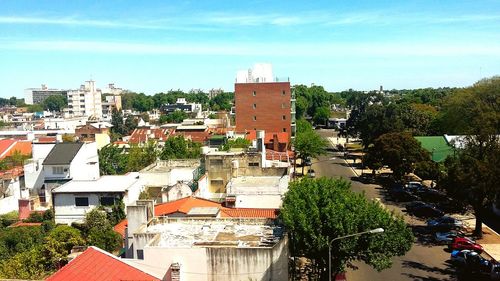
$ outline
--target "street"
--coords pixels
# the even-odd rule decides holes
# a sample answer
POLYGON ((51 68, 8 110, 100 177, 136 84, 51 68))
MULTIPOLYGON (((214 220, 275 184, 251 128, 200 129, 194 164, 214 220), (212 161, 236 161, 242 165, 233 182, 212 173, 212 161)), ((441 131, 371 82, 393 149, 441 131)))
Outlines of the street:
MULTIPOLYGON (((450 254, 444 250, 444 246, 437 246, 417 240, 410 251, 405 256, 399 257, 394 257, 392 267, 381 272, 378 272, 362 262, 358 262, 354 264, 358 269, 356 270, 348 269, 347 278, 350 281, 373 280, 389 281, 396 280, 457 280, 454 268, 446 262, 449 258, 450 254)), ((385 200, 380 186, 372 184, 366 184, 350 179, 357 176, 342 158, 338 157, 331 153, 319 157, 312 166, 316 173, 317 177, 343 177, 352 182, 352 190, 356 192, 364 192, 367 198, 380 201, 388 210, 393 210, 398 214, 404 215, 405 221, 411 226, 423 225, 424 222, 407 215, 402 210, 403 208, 385 200)), ((324 137, 331 136, 332 132, 328 130, 321 130, 317 132, 324 137)))

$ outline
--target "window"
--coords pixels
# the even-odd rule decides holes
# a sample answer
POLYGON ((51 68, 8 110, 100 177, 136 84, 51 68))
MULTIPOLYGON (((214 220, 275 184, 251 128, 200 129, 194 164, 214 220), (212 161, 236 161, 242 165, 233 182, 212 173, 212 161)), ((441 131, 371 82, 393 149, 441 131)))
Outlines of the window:
POLYGON ((286 120, 286 115, 283 115, 282 118, 282 120, 286 120))
POLYGON ((100 200, 100 204, 104 206, 113 206, 115 202, 115 198, 113 197, 101 197, 100 200))
POLYGON ((143 250, 137 250, 137 259, 143 260, 144 258, 143 250))
POLYGON ((52 173, 55 174, 64 174, 64 171, 63 167, 52 167, 52 173))
POLYGON ((285 90, 282 91, 282 96, 285 96, 286 94, 285 90))
POLYGON ((253 109, 256 109, 257 106, 254 102, 253 107, 253 109))
POLYGON ((75 197, 75 206, 89 206, 89 202, 88 197, 75 197))
POLYGON ((253 121, 256 121, 257 119, 257 117, 255 116, 253 116, 253 121))
POLYGON ((259 163, 257 162, 252 162, 248 163, 248 166, 251 167, 258 167, 259 165, 259 163))
POLYGON ((283 132, 286 132, 287 131, 286 128, 283 128, 283 132))
POLYGON ((284 103, 282 103, 281 107, 284 108, 286 108, 286 104, 284 103))
POLYGON ((223 164, 223 160, 221 159, 211 159, 210 161, 210 165, 217 166, 222 166, 223 164))
POLYGON ((211 180, 210 183, 211 185, 222 186, 224 182, 222 181, 224 180, 215 179, 217 180, 211 180))
POLYGON ((253 91, 253 96, 256 96, 256 91, 253 91))

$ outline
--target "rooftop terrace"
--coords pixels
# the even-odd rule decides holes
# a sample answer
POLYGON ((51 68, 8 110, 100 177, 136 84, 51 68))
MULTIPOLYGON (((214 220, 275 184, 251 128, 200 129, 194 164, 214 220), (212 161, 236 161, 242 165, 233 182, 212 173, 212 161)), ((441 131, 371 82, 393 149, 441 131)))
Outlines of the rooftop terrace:
POLYGON ((241 248, 264 247, 273 247, 283 236, 283 227, 272 224, 270 220, 262 219, 162 219, 147 227, 144 233, 159 233, 148 245, 152 247, 180 248, 203 247, 234 247, 241 248))

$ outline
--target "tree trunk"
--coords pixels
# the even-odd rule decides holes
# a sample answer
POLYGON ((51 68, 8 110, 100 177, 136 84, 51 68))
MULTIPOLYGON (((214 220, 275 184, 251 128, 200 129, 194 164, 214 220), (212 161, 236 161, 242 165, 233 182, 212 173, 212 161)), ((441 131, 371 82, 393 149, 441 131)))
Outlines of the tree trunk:
POLYGON ((476 223, 474 231, 474 235, 478 238, 482 238, 483 235, 482 230, 482 226, 483 216, 481 208, 475 209, 476 223))

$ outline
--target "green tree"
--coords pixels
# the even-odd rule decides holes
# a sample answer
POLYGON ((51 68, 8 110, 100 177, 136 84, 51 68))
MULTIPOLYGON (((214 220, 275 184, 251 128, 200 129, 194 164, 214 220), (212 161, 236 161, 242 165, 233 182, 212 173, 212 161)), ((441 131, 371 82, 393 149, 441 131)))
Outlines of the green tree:
POLYGON ((169 123, 181 123, 184 119, 188 118, 188 116, 186 112, 180 110, 176 110, 176 111, 170 113, 166 115, 166 121, 169 123))
POLYGON ((21 252, 8 259, 0 260, 0 278, 12 279, 35 280, 42 279, 53 269, 47 266, 46 256, 45 256, 41 246, 37 245, 27 251, 21 252))
POLYGON ((132 103, 132 108, 140 112, 147 112, 153 109, 154 105, 154 99, 150 96, 148 96, 142 93, 136 95, 133 100, 132 103))
POLYGON ((85 219, 85 228, 87 232, 87 241, 89 245, 96 246, 107 251, 112 252, 116 250, 121 246, 122 240, 121 236, 114 231, 105 211, 95 208, 88 212, 85 219))
POLYGON ((322 107, 317 108, 315 113, 313 117, 314 123, 317 124, 326 125, 330 117, 330 108, 326 106, 322 106, 322 107))
POLYGON ((28 112, 32 113, 37 112, 43 112, 43 108, 42 105, 38 104, 32 104, 34 105, 29 105, 28 108, 28 112))
POLYGON ((193 142, 194 141, 184 139, 184 136, 174 136, 167 139, 165 143, 164 147, 160 153, 160 159, 164 160, 173 159, 192 159, 199 158, 201 154, 201 144, 193 142))
POLYGON ((99 163, 100 175, 113 175, 117 174, 119 175, 124 174, 128 171, 127 169, 128 155, 124 153, 124 149, 112 144, 108 144, 102 148, 98 151, 99 159, 99 163))
POLYGON ((317 269, 326 280, 328 269, 328 246, 331 240, 337 237, 361 232, 377 228, 383 228, 385 233, 357 236, 335 241, 331 248, 332 260, 332 272, 344 272, 349 265, 358 260, 362 261, 380 271, 390 267, 392 263, 391 258, 395 256, 401 256, 410 250, 413 242, 412 231, 408 228, 403 219, 386 210, 377 202, 368 200, 363 194, 355 193, 350 190, 350 184, 343 179, 322 178, 318 179, 303 179, 299 181, 292 182, 289 189, 284 198, 280 216, 285 224, 290 235, 293 248, 292 255, 306 257, 314 261, 317 269))
POLYGON ((59 268, 63 265, 67 263, 67 257, 71 250, 75 246, 84 246, 85 242, 78 230, 70 226, 66 225, 59 225, 51 231, 49 235, 45 239, 44 246, 44 251, 50 265, 54 268, 59 268))
POLYGON ((43 101, 43 106, 45 110, 51 111, 55 111, 60 112, 67 104, 67 99, 65 96, 57 95, 53 95, 48 97, 43 101))
POLYGON ((482 236, 482 224, 485 208, 490 207, 500 192, 499 184, 500 178, 500 76, 491 78, 482 80, 470 87, 448 97, 443 106, 442 117, 451 133, 462 134, 466 136, 461 139, 462 148, 457 151, 456 155, 445 162, 447 173, 442 183, 447 190, 448 194, 457 199, 468 203, 473 207, 476 219, 475 235, 482 236))
POLYGON ((232 148, 241 148, 246 149, 251 145, 251 141, 244 138, 235 138, 237 139, 232 139, 228 140, 224 145, 223 144, 221 150, 225 151, 229 151, 232 148))
POLYGON ((376 139, 373 145, 369 147, 365 159, 365 163, 372 169, 376 169, 380 167, 380 164, 388 166, 393 172, 394 177, 399 180, 407 173, 411 172, 414 168, 414 164, 422 161, 426 161, 430 160, 430 154, 420 146, 422 145, 408 133, 389 133, 382 135, 376 139))
MULTIPOLYGON (((296 158, 299 158, 303 160, 309 157, 316 157, 325 153, 327 145, 327 141, 315 132, 307 121, 300 119, 297 123, 297 134, 294 143, 295 150, 297 154, 296 158)), ((302 167, 302 172, 304 172, 304 167, 302 167)))
POLYGON ((158 153, 157 152, 157 146, 155 142, 151 141, 143 146, 139 146, 135 145, 129 149, 127 165, 127 171, 138 171, 148 166, 156 161, 158 153))

